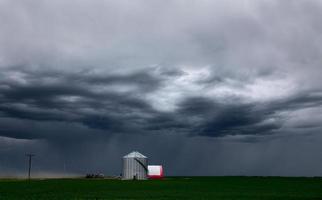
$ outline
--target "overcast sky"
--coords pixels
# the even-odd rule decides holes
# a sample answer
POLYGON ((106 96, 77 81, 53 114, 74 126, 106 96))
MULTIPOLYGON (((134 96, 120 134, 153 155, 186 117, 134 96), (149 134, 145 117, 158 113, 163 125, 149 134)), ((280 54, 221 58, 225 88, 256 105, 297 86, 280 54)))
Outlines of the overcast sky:
POLYGON ((242 0, 238 1, 232 0, 124 0, 116 1, 102 0, 98 1, 86 0, 0 0, 0 176, 25 176, 27 165, 25 153, 34 153, 34 173, 40 175, 80 174, 102 172, 108 175, 118 175, 121 171, 121 157, 135 149, 148 157, 150 164, 163 164, 166 175, 249 175, 282 176, 322 176, 322 2, 318 0, 295 1, 291 0, 242 0))

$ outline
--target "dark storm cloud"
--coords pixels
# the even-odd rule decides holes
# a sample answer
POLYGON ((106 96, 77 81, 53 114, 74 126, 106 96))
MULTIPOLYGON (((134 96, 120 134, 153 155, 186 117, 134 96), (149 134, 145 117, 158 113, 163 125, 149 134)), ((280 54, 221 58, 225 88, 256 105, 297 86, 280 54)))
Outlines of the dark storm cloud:
MULTIPOLYGON (((212 98, 199 96, 186 98, 177 104, 178 108, 172 111, 161 111, 154 109, 146 99, 141 98, 144 94, 158 90, 173 74, 165 73, 167 78, 158 78, 148 72, 142 72, 124 75, 110 75, 94 74, 90 71, 72 74, 65 74, 53 71, 45 73, 26 71, 13 71, 17 73, 24 73, 23 83, 11 80, 2 80, 1 96, 0 109, 2 117, 6 117, 38 121, 56 121, 82 124, 92 129, 105 130, 107 135, 116 133, 137 134, 156 133, 165 134, 170 133, 197 136, 222 137, 228 135, 261 135, 276 133, 283 125, 286 119, 281 112, 291 112, 312 107, 318 107, 322 105, 322 96, 316 91, 297 94, 282 100, 276 100, 264 103, 256 102, 245 103, 240 99, 235 99, 235 101, 225 102, 212 98), (134 90, 123 92, 112 90, 104 90, 104 87, 112 86, 137 86, 134 90)), ((32 138, 34 134, 30 131, 23 133, 27 136, 21 138, 32 138)), ((1 132, 3 136, 10 136, 10 130, 1 132)), ((12 132, 12 137, 17 137, 18 129, 12 132)), ((46 133, 40 137, 47 138, 46 133)), ((175 77, 180 74, 175 73, 175 77)), ((5 76, 6 72, 1 73, 5 76)))
POLYGON ((196 98, 188 99, 181 104, 180 112, 185 116, 198 116, 202 118, 201 124, 194 129, 192 129, 195 134, 215 137, 227 135, 233 135, 244 134, 248 135, 259 134, 272 134, 283 126, 283 124, 286 119, 279 113, 286 112, 290 112, 307 108, 321 108, 322 104, 322 96, 313 92, 309 92, 304 94, 299 94, 280 101, 273 101, 269 103, 261 104, 263 103, 241 103, 233 104, 217 103, 208 99, 200 98, 196 98))
POLYGON ((280 127, 280 120, 276 123, 264 124, 265 120, 272 118, 274 112, 278 112, 278 110, 272 110, 268 112, 266 108, 256 108, 261 105, 251 104, 230 104, 218 103, 210 101, 209 99, 194 98, 190 99, 183 103, 182 111, 185 115, 196 116, 200 116, 202 120, 200 124, 192 131, 199 135, 217 137, 226 135, 247 134, 264 134, 280 127))
MULTIPOLYGON (((0 128, 1 134, 1 136, 10 138, 21 139, 38 139, 40 136, 35 131, 30 129, 28 130, 22 130, 21 127, 18 128, 14 126, 10 126, 5 128, 2 126, 1 130, 0 128)), ((2 123, 6 120, 1 119, 2 123)))
POLYGON ((38 151, 38 170, 64 170, 63 163, 73 172, 83 173, 104 168, 108 172, 119 173, 120 163, 111 166, 107 156, 116 159, 134 149, 141 150, 154 161, 166 165, 170 174, 215 175, 320 175, 322 163, 316 158, 321 157, 321 136, 322 104, 321 77, 322 49, 321 2, 313 0, 301 1, 239 1, 227 0, 173 1, 166 3, 162 1, 90 1, 86 0, 70 1, 17 1, 1 0, 0 6, 0 170, 12 168, 22 172, 21 155, 28 151, 38 151))
POLYGON ((321 91, 313 91, 311 92, 303 93, 295 95, 286 99, 285 99, 275 102, 275 105, 273 105, 273 108, 277 108, 290 110, 304 108, 317 107, 317 108, 321 106, 322 104, 322 95, 321 91))
MULTIPOLYGON (((147 92, 153 88, 158 88, 159 79, 151 76, 147 73, 139 73, 117 76, 109 75, 103 76, 99 74, 96 80, 93 75, 82 74, 74 75, 58 73, 47 73, 46 77, 43 73, 39 80, 39 74, 31 72, 24 72, 27 78, 25 84, 20 84, 15 82, 3 81, 4 88, 0 89, 2 93, 0 107, 3 117, 19 118, 40 121, 65 121, 82 123, 92 128, 96 128, 119 132, 123 132, 128 129, 124 122, 125 120, 129 120, 128 125, 132 121, 136 121, 135 117, 140 116, 140 112, 145 113, 153 113, 151 106, 144 101, 136 97, 141 95, 141 93, 147 92), (116 91, 105 91, 101 87, 113 85, 113 84, 135 86, 137 87, 133 93, 127 93, 123 94, 116 91), (68 98, 77 98, 74 100, 68 100, 68 98), (47 81, 54 78, 53 82, 47 81), (92 88, 97 85, 97 89, 92 88)), ((2 75, 7 75, 3 71, 2 75)))

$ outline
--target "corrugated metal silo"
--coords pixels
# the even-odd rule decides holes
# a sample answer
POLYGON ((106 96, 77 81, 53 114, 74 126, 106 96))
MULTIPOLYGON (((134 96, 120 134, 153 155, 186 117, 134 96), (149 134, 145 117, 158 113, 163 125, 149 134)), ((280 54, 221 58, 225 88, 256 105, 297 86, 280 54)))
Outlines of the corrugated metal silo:
POLYGON ((147 179, 147 173, 148 169, 147 168, 148 162, 147 157, 138 152, 134 151, 129 154, 124 156, 123 159, 123 175, 122 179, 127 180, 131 180, 135 179, 139 180, 143 180, 147 179))

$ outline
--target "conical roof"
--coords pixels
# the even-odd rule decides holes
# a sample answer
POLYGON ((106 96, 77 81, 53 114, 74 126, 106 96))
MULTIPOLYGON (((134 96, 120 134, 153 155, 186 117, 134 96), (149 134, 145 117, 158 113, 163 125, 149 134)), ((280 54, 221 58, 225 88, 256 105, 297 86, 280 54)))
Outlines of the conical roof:
POLYGON ((134 151, 122 157, 125 158, 147 158, 147 157, 140 153, 136 151, 134 151))

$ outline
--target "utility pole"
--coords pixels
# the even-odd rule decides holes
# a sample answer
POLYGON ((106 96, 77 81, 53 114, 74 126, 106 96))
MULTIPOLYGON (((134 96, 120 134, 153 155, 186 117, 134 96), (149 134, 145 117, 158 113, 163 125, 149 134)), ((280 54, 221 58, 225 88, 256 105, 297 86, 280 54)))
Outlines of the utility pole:
POLYGON ((32 157, 36 155, 33 154, 26 154, 27 157, 29 157, 29 163, 28 176, 28 180, 30 180, 31 176, 31 168, 32 164, 31 166, 32 162, 32 157))

